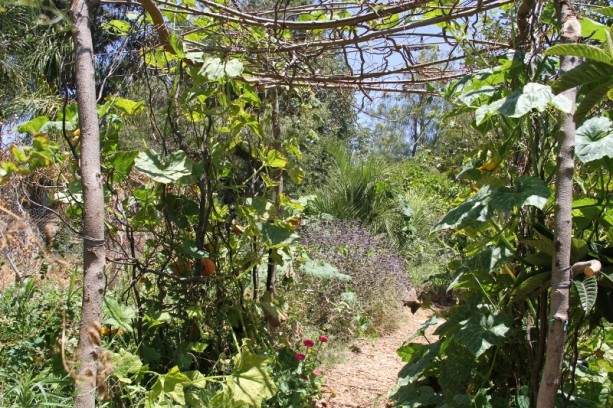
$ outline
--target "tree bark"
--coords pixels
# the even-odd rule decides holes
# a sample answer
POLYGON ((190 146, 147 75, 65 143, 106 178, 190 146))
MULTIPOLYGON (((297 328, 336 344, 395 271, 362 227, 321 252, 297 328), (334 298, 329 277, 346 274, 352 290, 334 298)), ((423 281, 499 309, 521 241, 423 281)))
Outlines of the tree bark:
MULTIPOLYGON (((279 106, 279 92, 277 87, 274 91, 272 111, 272 123, 273 145, 274 148, 280 151, 281 145, 280 107, 279 106)), ((273 257, 273 249, 269 249, 267 271, 266 290, 270 295, 271 302, 274 298, 276 293, 276 274, 277 264, 273 257)), ((279 200, 281 195, 283 192, 283 170, 279 169, 276 173, 274 179, 278 183, 273 191, 272 198, 275 204, 275 217, 280 216, 281 209, 279 200)))
MULTIPOLYGON (((549 318, 549 325, 545 362, 538 393, 537 408, 554 408, 555 400, 561 381, 562 364, 569 314, 569 301, 572 276, 570 261, 572 229, 572 199, 574 164, 575 136, 576 125, 573 118, 577 93, 576 87, 565 92, 562 94, 572 102, 572 108, 570 113, 562 113, 560 120, 560 130, 558 134, 558 150, 555 198, 554 233, 554 254, 552 262, 551 299, 549 318)), ((581 29, 575 12, 570 1, 566 0, 557 0, 555 4, 561 29, 561 43, 576 43, 580 38, 581 29)), ((579 65, 579 58, 572 56, 563 56, 561 60, 561 71, 566 72, 579 65)))
POLYGON ((96 393, 97 359, 100 350, 99 323, 102 316, 102 306, 105 284, 104 273, 105 257, 103 180, 100 163, 100 145, 98 116, 96 106, 96 96, 93 41, 89 24, 92 10, 95 4, 87 0, 74 0, 70 9, 70 14, 73 24, 73 38, 75 50, 77 99, 81 133, 81 178, 83 194, 83 289, 82 312, 77 355, 77 370, 75 408, 88 408, 95 407, 96 393))

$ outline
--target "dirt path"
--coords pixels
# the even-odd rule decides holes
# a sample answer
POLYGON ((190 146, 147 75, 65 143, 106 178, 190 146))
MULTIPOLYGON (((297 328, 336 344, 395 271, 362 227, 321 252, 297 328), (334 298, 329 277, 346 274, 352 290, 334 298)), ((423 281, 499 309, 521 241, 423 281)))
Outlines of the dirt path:
MULTIPOLYGON (((343 363, 334 366, 325 372, 324 399, 326 407, 333 408, 364 408, 385 407, 387 402, 387 393, 395 384, 399 370, 403 367, 404 363, 396 353, 397 348, 407 339, 418 330, 422 323, 431 317, 432 311, 419 309, 413 316, 407 309, 406 317, 396 331, 387 335, 374 340, 359 340, 352 347, 353 352, 349 352, 343 363)), ((429 339, 435 338, 431 334, 434 328, 428 329, 429 339)))

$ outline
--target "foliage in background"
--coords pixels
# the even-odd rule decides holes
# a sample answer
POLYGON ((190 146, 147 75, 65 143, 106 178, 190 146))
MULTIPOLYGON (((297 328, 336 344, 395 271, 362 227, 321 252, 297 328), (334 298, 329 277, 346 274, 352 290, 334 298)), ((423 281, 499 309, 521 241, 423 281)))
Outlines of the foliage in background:
POLYGON ((298 320, 320 329, 325 328, 327 332, 343 339, 347 339, 358 335, 381 334, 395 328, 402 309, 401 301, 405 291, 410 287, 404 258, 399 254, 393 242, 385 235, 375 235, 359 223, 323 217, 309 220, 301 230, 301 242, 309 258, 302 267, 303 273, 296 277, 296 284, 301 290, 295 293, 303 295, 294 302, 300 304, 312 304, 307 313, 302 312, 299 316, 298 320))
POLYGON ((397 177, 399 166, 391 163, 383 156, 376 155, 360 158, 347 147, 342 145, 328 147, 333 159, 322 184, 315 192, 315 196, 311 202, 312 208, 319 213, 328 214, 342 220, 362 222, 376 234, 385 233, 400 246, 405 243, 409 234, 409 219, 410 211, 401 200, 399 196, 400 187, 397 177))

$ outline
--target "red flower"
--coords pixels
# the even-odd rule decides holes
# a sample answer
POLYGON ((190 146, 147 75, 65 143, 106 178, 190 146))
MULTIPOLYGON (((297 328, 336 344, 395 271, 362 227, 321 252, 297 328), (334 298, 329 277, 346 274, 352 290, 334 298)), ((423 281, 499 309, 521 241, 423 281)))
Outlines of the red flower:
POLYGON ((309 339, 305 339, 303 342, 304 346, 309 347, 313 347, 315 343, 314 342, 313 340, 309 339))
POLYGON ((328 337, 324 335, 320 335, 318 339, 320 339, 318 340, 324 343, 328 342, 328 337))
POLYGON ((296 359, 300 361, 301 361, 305 360, 306 356, 304 353, 296 353, 295 356, 296 359))
POLYGON ((321 371, 317 369, 313 369, 315 370, 312 370, 313 375, 317 376, 321 375, 321 371))

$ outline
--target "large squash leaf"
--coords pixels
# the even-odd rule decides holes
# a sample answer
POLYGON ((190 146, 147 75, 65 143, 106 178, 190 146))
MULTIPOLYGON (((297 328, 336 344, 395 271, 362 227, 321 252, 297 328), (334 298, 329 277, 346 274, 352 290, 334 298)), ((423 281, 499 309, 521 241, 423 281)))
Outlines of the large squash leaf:
POLYGON ((596 117, 588 120, 580 127, 576 130, 576 154, 579 159, 585 163, 598 160, 604 157, 613 157, 613 122, 605 117, 596 117))
POLYGON ((262 401, 271 398, 278 391, 275 385, 272 381, 267 370, 268 359, 266 357, 257 355, 251 353, 244 347, 241 352, 234 358, 235 366, 233 373, 226 378, 226 386, 234 401, 238 403, 246 403, 257 408, 262 407, 262 401))
POLYGON ((171 154, 163 161, 157 153, 151 150, 139 153, 135 160, 135 168, 140 172, 150 177, 157 182, 165 184, 176 182, 182 177, 189 176, 192 172, 192 164, 185 152, 179 150, 171 154))

